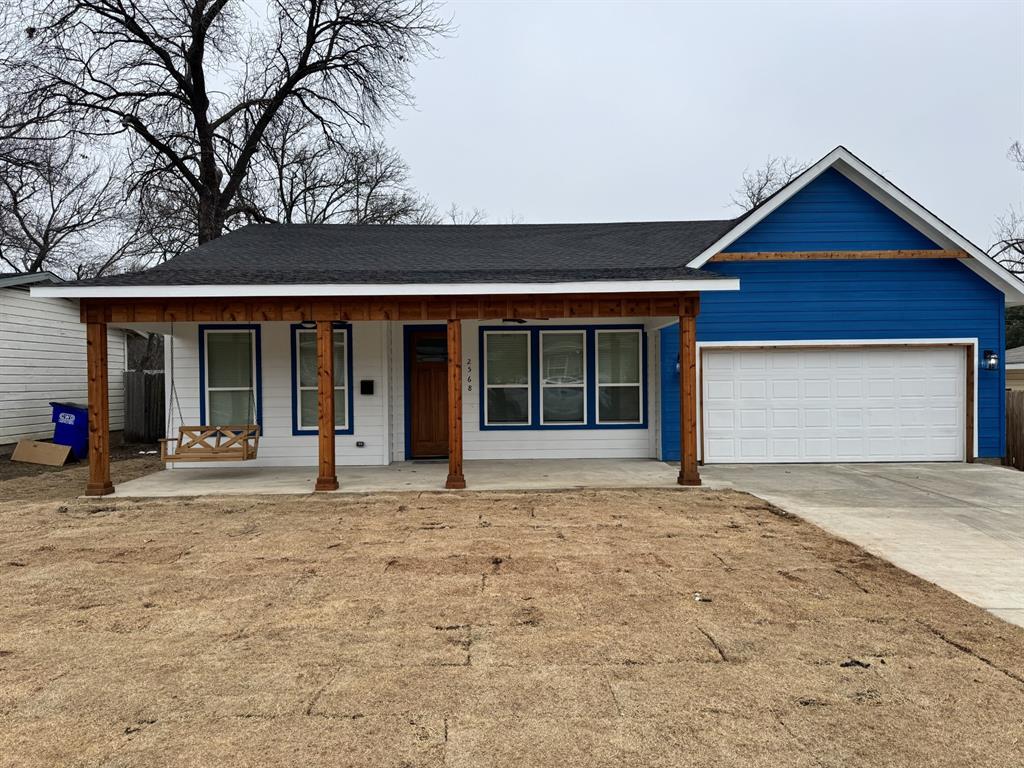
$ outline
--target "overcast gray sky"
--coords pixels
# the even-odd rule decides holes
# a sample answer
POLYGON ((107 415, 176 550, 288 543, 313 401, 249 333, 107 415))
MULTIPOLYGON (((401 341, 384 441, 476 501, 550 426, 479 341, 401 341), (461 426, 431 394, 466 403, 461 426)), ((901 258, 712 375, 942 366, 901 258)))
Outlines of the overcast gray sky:
POLYGON ((411 165, 416 186, 443 207, 452 201, 485 209, 493 223, 515 215, 527 222, 652 220, 731 217, 738 212, 728 203, 743 171, 775 153, 813 161, 841 143, 984 248, 992 242, 993 219, 1011 204, 1024 204, 1024 177, 1005 157, 1010 142, 1024 138, 1024 2, 843 3, 450 2, 445 6, 458 30, 438 43, 438 57, 415 68, 416 109, 405 110, 388 135, 411 165))

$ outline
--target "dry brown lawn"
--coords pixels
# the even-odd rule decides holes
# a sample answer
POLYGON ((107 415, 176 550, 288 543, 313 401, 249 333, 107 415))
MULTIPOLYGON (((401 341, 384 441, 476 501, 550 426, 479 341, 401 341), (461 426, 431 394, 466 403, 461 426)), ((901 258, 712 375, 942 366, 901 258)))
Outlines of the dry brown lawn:
POLYGON ((58 475, 0 482, 0 766, 667 766, 1016 766, 1024 764, 1024 631, 745 494, 702 491, 605 491, 140 500, 56 500, 58 475))

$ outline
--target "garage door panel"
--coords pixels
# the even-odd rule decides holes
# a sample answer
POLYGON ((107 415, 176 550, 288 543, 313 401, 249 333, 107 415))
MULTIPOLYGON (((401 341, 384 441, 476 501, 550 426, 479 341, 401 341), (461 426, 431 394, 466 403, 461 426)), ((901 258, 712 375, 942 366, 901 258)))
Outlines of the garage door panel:
MULTIPOLYGON (((724 400, 731 401, 735 395, 734 383, 731 381, 708 381, 705 388, 705 399, 710 401, 719 400, 724 400)), ((724 369, 727 370, 731 372, 731 369, 724 369)))
POLYGON ((801 427, 800 410, 793 408, 780 408, 769 411, 772 429, 777 430, 792 428, 797 428, 801 427))
POLYGON ((964 450, 966 388, 963 350, 957 347, 923 348, 854 347, 806 350, 761 349, 757 350, 705 350, 702 357, 704 445, 708 462, 795 462, 963 460, 964 450))

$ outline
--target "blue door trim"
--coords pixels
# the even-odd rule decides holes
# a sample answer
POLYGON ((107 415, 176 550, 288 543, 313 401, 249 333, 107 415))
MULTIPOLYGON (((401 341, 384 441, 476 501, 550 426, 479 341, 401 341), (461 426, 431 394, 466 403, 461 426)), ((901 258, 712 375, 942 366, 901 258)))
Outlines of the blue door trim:
MULTIPOLYGON (((404 395, 403 399, 404 419, 404 460, 411 460, 411 386, 409 356, 409 338, 412 333, 426 331, 447 333, 447 326, 443 324, 409 324, 403 326, 403 344, 401 353, 403 358, 403 389, 404 395)), ((446 348, 447 350, 447 336, 445 336, 446 348)))

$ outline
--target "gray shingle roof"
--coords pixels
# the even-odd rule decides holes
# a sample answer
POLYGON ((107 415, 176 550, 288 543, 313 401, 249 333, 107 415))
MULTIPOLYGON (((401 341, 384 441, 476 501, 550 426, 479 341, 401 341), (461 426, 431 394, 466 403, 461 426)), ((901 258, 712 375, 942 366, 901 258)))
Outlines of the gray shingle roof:
POLYGON ((1005 364, 1024 364, 1024 346, 1020 346, 1012 349, 1007 349, 1005 353, 1005 364))
POLYGON ((684 265, 734 225, 733 220, 595 224, 507 225, 397 225, 393 226, 308 224, 290 225, 264 224, 244 227, 144 272, 83 281, 77 285, 112 286, 391 283, 548 282, 610 280, 715 279, 716 274, 688 268, 684 265))
POLYGON ((25 286, 47 282, 58 283, 63 282, 60 278, 47 271, 42 272, 30 273, 4 272, 0 272, 0 287, 8 287, 25 286))

